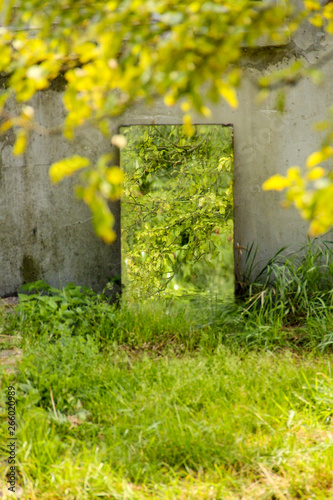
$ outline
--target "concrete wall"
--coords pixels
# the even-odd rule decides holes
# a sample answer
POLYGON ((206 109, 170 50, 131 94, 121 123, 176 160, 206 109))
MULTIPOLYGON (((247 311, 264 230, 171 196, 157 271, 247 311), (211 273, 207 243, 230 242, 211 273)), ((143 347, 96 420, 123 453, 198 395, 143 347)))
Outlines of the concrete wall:
MULTIPOLYGON (((252 76, 285 66, 296 57, 302 57, 314 64, 333 47, 332 43, 308 25, 285 47, 263 47, 257 50, 245 50, 244 64, 248 75, 239 92, 240 107, 233 111, 224 103, 214 106, 211 119, 196 117, 196 123, 229 124, 234 126, 235 182, 235 258, 236 272, 241 274, 245 255, 244 249, 253 243, 258 246, 258 263, 264 263, 286 244, 295 249, 306 240, 307 225, 294 210, 281 209, 280 202, 283 195, 273 192, 262 192, 261 185, 266 178, 277 172, 283 173, 292 165, 303 165, 308 154, 320 145, 320 136, 313 131, 312 124, 326 117, 327 106, 333 102, 333 61, 329 59, 323 67, 326 78, 324 85, 316 88, 307 78, 288 90, 286 113, 282 116, 274 109, 275 95, 262 104, 255 104, 256 89, 252 76)), ((49 183, 48 170, 51 163, 67 155, 82 154, 89 156, 92 160, 110 149, 110 142, 90 128, 81 131, 73 142, 68 142, 58 134, 43 136, 33 133, 25 156, 13 157, 10 153, 14 138, 10 131, 0 141, 0 296, 18 291, 22 283, 42 279, 55 286, 64 285, 69 281, 102 290, 108 278, 120 274, 120 238, 109 247, 95 237, 91 224, 89 210, 73 196, 74 179, 68 179, 53 188, 49 183)), ((153 108, 138 104, 112 123, 115 134, 122 125, 154 124, 182 124, 182 114, 179 109, 167 108, 159 101, 153 108)), ((40 93, 35 99, 37 117, 46 127, 58 127, 63 117, 60 89, 40 93)), ((118 204, 115 208, 119 231, 120 216, 118 204)))
MULTIPOLYGON (((76 183, 75 178, 67 179, 55 186, 51 186, 48 175, 49 165, 67 155, 79 154, 88 156, 92 161, 105 152, 110 152, 110 142, 95 130, 88 129, 80 131, 75 141, 68 142, 58 133, 43 136, 32 133, 26 152, 23 156, 15 157, 10 153, 14 140, 14 132, 7 132, 0 140, 0 296, 12 294, 18 291, 23 283, 43 279, 54 287, 64 286, 69 282, 90 287, 98 291, 103 289, 109 278, 120 274, 120 238, 111 246, 106 245, 94 235, 90 212, 83 202, 75 199, 73 189, 76 183)), ((42 125, 55 129, 59 126, 64 115, 59 91, 50 90, 39 94, 34 100, 36 118, 42 125)), ((119 234, 119 204, 115 204, 114 209, 117 217, 119 234)))

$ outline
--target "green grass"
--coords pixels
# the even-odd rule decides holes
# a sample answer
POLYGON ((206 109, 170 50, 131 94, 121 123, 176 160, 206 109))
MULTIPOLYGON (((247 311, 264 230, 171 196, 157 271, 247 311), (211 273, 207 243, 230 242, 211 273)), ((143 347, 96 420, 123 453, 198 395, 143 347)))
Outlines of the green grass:
MULTIPOLYGON (((24 354, 15 374, 2 366, 0 402, 4 409, 6 386, 15 385, 18 396, 18 458, 23 500, 158 499, 266 499, 327 499, 333 496, 333 383, 332 370, 333 316, 329 289, 315 290, 303 283, 310 276, 307 271, 300 282, 301 288, 297 302, 293 301, 292 284, 266 283, 266 288, 254 291, 276 298, 261 308, 251 297, 242 303, 203 297, 141 303, 110 305, 106 297, 70 285, 62 290, 53 289, 40 282, 28 288, 32 295, 21 297, 21 304, 13 311, 0 312, 0 331, 7 350, 17 337, 24 354), (301 306, 285 314, 291 302, 301 306), (308 313, 304 314, 304 300, 308 300, 308 313)), ((6 414, 2 410, 0 422, 0 435, 7 436, 6 414)), ((6 471, 6 448, 4 444, 1 448, 1 468, 6 471)), ((293 265, 297 276, 304 261, 293 265)), ((328 262, 321 270, 330 269, 328 262)), ((7 492, 3 483, 0 491, 7 492)))
POLYGON ((180 355, 157 356, 152 353, 139 355, 116 348, 104 350, 94 339, 65 335, 50 343, 46 337, 25 343, 25 355, 15 382, 19 395, 19 445, 18 455, 25 498, 51 499, 136 498, 328 498, 331 493, 333 453, 331 419, 333 395, 330 358, 325 356, 315 358, 310 354, 299 357, 290 351, 282 353, 237 351, 221 346, 213 353, 199 351, 180 355))
MULTIPOLYGON (((2 388, 14 380, 18 393, 20 483, 26 499, 81 499, 104 498, 125 499, 172 498, 268 498, 328 498, 331 494, 333 453, 331 416, 333 404, 333 386, 330 355, 307 353, 300 355, 290 350, 273 352, 269 350, 258 351, 226 346, 220 343, 215 349, 200 346, 180 349, 147 347, 143 342, 140 347, 102 341, 98 336, 67 333, 51 337, 46 333, 24 336, 24 357, 16 375, 3 375, 2 388)), ((6 424, 2 418, 2 433, 6 432, 6 424)), ((138 328, 138 317, 132 322, 138 328)))

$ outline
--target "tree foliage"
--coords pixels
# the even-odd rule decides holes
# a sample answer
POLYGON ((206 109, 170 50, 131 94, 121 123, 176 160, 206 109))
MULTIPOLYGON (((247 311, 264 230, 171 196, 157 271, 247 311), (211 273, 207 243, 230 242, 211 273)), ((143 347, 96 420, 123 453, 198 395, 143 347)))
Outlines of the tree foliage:
POLYGON ((124 262, 128 277, 127 283, 131 296, 159 293, 188 293, 206 290, 215 285, 224 287, 233 281, 232 272, 233 204, 233 172, 232 131, 231 127, 196 125, 194 135, 188 137, 181 126, 168 126, 130 127, 123 130, 128 143, 121 156, 121 164, 126 172, 122 202, 122 244, 126 258, 124 262))
MULTIPOLYGON (((1 94, 2 132, 14 127, 17 139, 13 149, 14 154, 21 154, 25 149, 29 132, 41 129, 35 118, 31 99, 37 91, 48 88, 53 80, 63 76, 67 83, 63 98, 66 114, 62 127, 64 135, 70 140, 78 127, 88 123, 107 135, 111 135, 110 118, 120 114, 135 101, 142 99, 149 103, 161 96, 167 106, 173 106, 180 102, 183 112, 184 130, 190 136, 195 132, 192 123, 193 111, 210 116, 209 104, 223 98, 232 108, 237 106, 237 88, 243 75, 242 64, 243 46, 254 47, 263 36, 277 43, 285 41, 286 34, 295 32, 305 20, 329 34, 333 33, 333 4, 329 3, 323 7, 315 0, 304 0, 304 9, 295 10, 288 1, 264 2, 249 0, 189 0, 182 2, 175 0, 46 0, 0 0, 0 72, 8 76, 6 91, 1 94), (17 116, 10 115, 6 109, 6 102, 11 99, 17 100, 20 111, 17 116)), ((115 236, 111 227, 113 218, 108 206, 108 201, 120 196, 122 176, 117 166, 113 166, 110 157, 102 157, 95 166, 86 159, 76 157, 67 159, 52 166, 51 175, 54 182, 79 169, 85 169, 78 195, 91 207, 97 233, 107 242, 112 242, 115 236)), ((296 204, 304 216, 318 221, 312 227, 313 232, 323 231, 332 224, 332 201, 326 211, 326 200, 332 192, 332 178, 326 170, 322 177, 320 186, 308 187, 308 177, 299 173, 297 196, 291 179, 287 180, 288 199, 296 204)), ((280 81, 295 81, 306 73, 307 69, 299 62, 288 70, 264 78, 258 83, 264 94, 280 81)), ((327 120, 327 140, 319 154, 332 156, 333 130, 332 120, 327 120)), ((309 71, 314 78, 318 78, 318 72, 309 71)))

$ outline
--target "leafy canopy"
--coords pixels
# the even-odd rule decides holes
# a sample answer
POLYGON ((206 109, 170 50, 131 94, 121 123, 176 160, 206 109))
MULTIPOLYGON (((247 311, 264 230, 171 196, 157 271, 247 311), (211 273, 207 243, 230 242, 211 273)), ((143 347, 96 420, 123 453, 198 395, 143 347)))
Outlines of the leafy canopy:
MULTIPOLYGON (((8 76, 6 91, 1 94, 0 105, 3 121, 1 131, 15 127, 17 138, 13 152, 20 155, 25 149, 29 132, 42 129, 35 118, 30 100, 37 91, 48 88, 53 80, 63 76, 67 83, 63 101, 67 113, 62 126, 63 133, 69 139, 73 138, 76 129, 87 123, 98 128, 106 135, 111 135, 110 118, 120 114, 136 100, 142 99, 149 103, 161 96, 167 106, 173 106, 180 101, 183 112, 184 130, 190 137, 194 132, 191 118, 194 111, 210 116, 208 104, 223 99, 232 107, 237 107, 237 88, 242 77, 242 50, 244 46, 255 47, 259 39, 265 37, 276 43, 284 42, 286 32, 293 33, 306 17, 317 28, 333 33, 333 3, 322 7, 315 0, 305 0, 303 11, 295 13, 288 2, 275 3, 246 0, 190 0, 182 2, 175 0, 95 0, 0 0, 0 71, 8 76), (18 102, 20 110, 17 116, 10 115, 6 109, 6 102, 11 98, 18 102)), ((85 171, 78 194, 91 208, 96 231, 107 242, 113 242, 115 235, 112 230, 113 218, 107 202, 120 196, 123 176, 118 167, 112 165, 111 157, 102 157, 96 165, 91 165, 88 159, 75 156, 58 163, 51 168, 51 177, 54 183, 80 169, 85 171)), ((306 177, 299 173, 299 192, 295 195, 293 180, 283 181, 288 190, 288 199, 296 204, 305 217, 318 221, 312 227, 313 232, 323 231, 333 223, 333 202, 325 208, 332 191, 332 176, 325 170, 319 187, 309 193, 306 177)), ((299 78, 305 74, 299 64, 286 73, 277 75, 277 79, 299 78)), ((328 135, 325 147, 331 147, 333 140, 333 125, 331 119, 327 124, 328 135)), ((266 78, 259 83, 265 92, 275 85, 277 80, 266 78)), ((280 189, 282 185, 270 182, 267 187, 280 189)), ((115 140, 113 144, 120 146, 122 141, 115 140)))
POLYGON ((233 182, 232 128, 215 125, 196 126, 192 137, 188 137, 181 126, 137 126, 124 128, 123 132, 129 143, 121 155, 121 165, 126 171, 122 201, 122 246, 124 254, 124 266, 128 278, 124 280, 131 297, 143 297, 154 294, 177 295, 197 293, 205 290, 218 291, 228 288, 232 291, 233 217, 233 182))

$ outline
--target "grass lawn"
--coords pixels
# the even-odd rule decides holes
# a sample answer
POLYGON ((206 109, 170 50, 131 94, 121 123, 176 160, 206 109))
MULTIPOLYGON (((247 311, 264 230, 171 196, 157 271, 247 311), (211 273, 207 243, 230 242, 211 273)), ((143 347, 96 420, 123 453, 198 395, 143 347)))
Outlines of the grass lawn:
POLYGON ((130 499, 326 499, 333 497, 333 400, 332 357, 328 340, 333 323, 332 314, 310 319, 299 328, 265 325, 245 320, 229 305, 212 324, 212 311, 204 318, 199 315, 191 322, 189 307, 129 306, 118 309, 93 296, 80 296, 78 289, 73 288, 53 296, 23 301, 14 314, 1 314, 1 335, 8 338, 5 350, 20 333, 23 354, 15 373, 3 363, 1 375, 1 432, 2 496, 6 499, 7 489, 4 476, 8 468, 6 446, 7 428, 5 400, 7 385, 15 386, 17 393, 17 460, 19 476, 17 482, 20 498, 37 500, 130 499))

